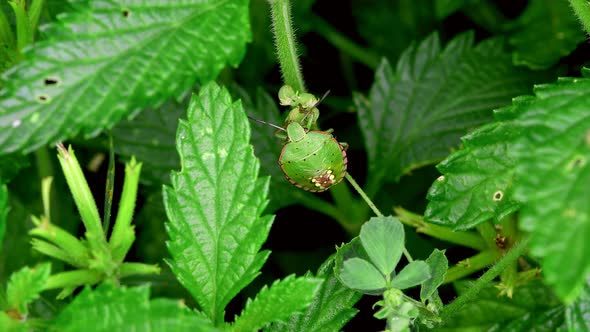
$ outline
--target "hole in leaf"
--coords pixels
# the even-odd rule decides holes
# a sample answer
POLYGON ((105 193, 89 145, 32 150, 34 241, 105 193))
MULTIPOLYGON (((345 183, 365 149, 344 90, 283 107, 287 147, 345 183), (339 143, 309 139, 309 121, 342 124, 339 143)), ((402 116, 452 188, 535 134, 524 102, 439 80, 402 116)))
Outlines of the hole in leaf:
POLYGON ((59 84, 60 81, 59 80, 57 77, 48 77, 43 80, 45 86, 50 86, 59 84))
POLYGON ((496 201, 501 201, 503 198, 503 192, 501 191, 496 191, 493 196, 493 200, 496 201))
POLYGON ((41 103, 45 103, 49 102, 49 97, 45 95, 38 95, 37 97, 37 101, 41 103))
POLYGON ((127 9, 123 9, 122 12, 123 17, 128 18, 130 15, 130 11, 127 9))

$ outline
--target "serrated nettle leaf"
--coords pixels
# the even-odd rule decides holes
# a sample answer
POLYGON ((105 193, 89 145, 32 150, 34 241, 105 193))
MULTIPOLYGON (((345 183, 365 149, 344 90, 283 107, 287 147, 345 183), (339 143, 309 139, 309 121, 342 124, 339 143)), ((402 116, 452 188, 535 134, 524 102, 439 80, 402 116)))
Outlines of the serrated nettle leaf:
POLYGON ((250 35, 247 0, 228 1, 224 0, 188 0, 180 2, 154 2, 137 4, 130 0, 120 1, 101 0, 90 2, 90 6, 76 6, 76 12, 65 15, 46 30, 46 39, 38 43, 24 55, 24 60, 5 76, 6 85, 0 96, 0 153, 15 151, 30 151, 44 144, 63 140, 80 133, 86 136, 93 136, 110 127, 126 116, 146 107, 156 107, 171 96, 178 96, 197 81, 205 82, 215 78, 227 64, 235 66, 241 61, 250 35))
POLYGON ((590 283, 590 281, 588 281, 586 286, 579 298, 570 305, 565 308, 565 317, 568 331, 590 331, 590 292, 588 284, 590 283))
POLYGON ((72 331, 88 331, 88 327, 92 327, 92 331, 102 331, 106 332, 125 331, 198 331, 208 332, 217 331, 209 320, 186 307, 179 300, 161 299, 149 299, 150 294, 149 287, 143 286, 132 288, 121 287, 108 284, 102 284, 96 290, 86 287, 56 318, 52 324, 52 330, 68 332, 72 331))
POLYGON ((444 251, 439 250, 435 249, 427 259, 425 264, 428 264, 431 277, 423 283, 420 293, 420 299, 424 302, 430 298, 435 292, 442 283, 448 269, 448 261, 445 255, 444 251))
POLYGON ((531 233, 530 254, 542 258, 541 265, 546 282, 553 287, 558 295, 565 301, 571 303, 582 289, 590 272, 590 244, 587 240, 590 232, 590 204, 588 204, 590 176, 590 97, 590 78, 563 78, 552 84, 540 86, 535 89, 536 100, 513 106, 522 108, 522 115, 516 120, 521 132, 521 136, 514 146, 514 154, 519 161, 516 168, 515 198, 523 202, 519 223, 522 229, 531 233))
POLYGON ((181 101, 169 100, 159 107, 145 109, 141 113, 131 120, 123 120, 113 128, 111 132, 113 139, 115 152, 127 161, 133 156, 143 164, 141 180, 144 184, 153 185, 168 184, 171 170, 180 169, 180 160, 174 148, 176 130, 178 121, 185 113, 188 103, 188 98, 181 101))
POLYGON ((491 219, 498 221, 508 214, 518 209, 519 205, 513 196, 514 169, 517 161, 514 155, 514 140, 518 137, 519 129, 513 121, 509 120, 487 124, 462 138, 463 148, 453 153, 438 165, 437 169, 443 174, 432 184, 427 196, 429 203, 423 216, 427 221, 452 227, 456 230, 466 230, 491 219))
POLYGON ((317 277, 325 279, 312 302, 303 313, 294 315, 284 323, 276 323, 263 331, 270 332, 330 331, 340 331, 349 320, 357 314, 358 310, 352 307, 360 298, 361 294, 346 287, 338 281, 334 274, 334 258, 329 258, 318 270, 317 277))
MULTIPOLYGON (((306 196, 312 199, 316 199, 313 194, 303 191, 295 187, 285 180, 285 176, 278 164, 279 157, 282 149, 280 139, 275 136, 276 129, 267 125, 256 123, 251 123, 251 128, 252 134, 251 143, 254 147, 255 156, 261 160, 261 173, 265 175, 270 175, 271 178, 269 190, 269 196, 271 200, 267 211, 275 211, 282 207, 296 203, 300 197, 306 196)), ((231 91, 235 97, 241 99, 246 113, 253 117, 273 124, 282 125, 283 120, 277 107, 277 100, 260 88, 256 89, 256 94, 254 102, 245 90, 235 84, 231 87, 231 91)))
POLYGON ((431 274, 429 265, 426 262, 417 260, 412 262, 407 265, 392 279, 390 284, 394 288, 403 290, 420 284, 431 278, 431 274))
POLYGON ((405 238, 403 226, 400 221, 393 217, 389 216, 385 217, 374 217, 362 226, 359 237, 363 247, 370 258, 372 263, 376 266, 383 275, 390 275, 394 270, 401 257, 404 247, 404 242, 405 238))
POLYGON ((383 179, 395 180, 414 169, 440 160, 448 155, 452 148, 458 145, 460 137, 473 128, 491 119, 491 110, 510 102, 511 97, 528 92, 532 84, 546 77, 546 73, 534 72, 513 66, 510 55, 503 50, 504 43, 499 39, 489 39, 474 46, 473 33, 463 33, 452 40, 442 49, 437 34, 433 34, 417 45, 409 47, 402 55, 394 72, 387 61, 383 61, 376 73, 368 100, 355 94, 355 103, 359 110, 359 121, 365 140, 369 159, 370 177, 368 181, 369 193, 376 193, 383 179))
POLYGON ((257 331, 265 325, 274 322, 286 320, 295 314, 301 311, 311 304, 323 281, 319 278, 304 277, 296 278, 292 275, 282 280, 276 281, 269 287, 263 287, 253 300, 249 299, 242 313, 237 317, 233 326, 233 331, 257 331))
POLYGON ((372 263, 366 260, 354 257, 356 258, 347 259, 343 263, 342 270, 339 279, 348 287, 363 292, 367 291, 372 292, 384 290, 387 285, 385 277, 372 263))
POLYGON ((40 293, 44 290, 45 285, 51 271, 51 265, 48 263, 44 263, 33 268, 25 267, 12 274, 8 283, 6 291, 6 297, 8 309, 15 309, 21 315, 25 317, 28 312, 27 306, 34 300, 38 298, 40 293))
MULTIPOLYGON (((538 279, 525 285, 516 288, 512 298, 498 296, 499 292, 497 288, 491 286, 483 289, 475 300, 464 307, 447 321, 443 326, 438 328, 437 331, 447 332, 456 331, 487 331, 496 325, 500 326, 507 325, 514 321, 518 321, 526 317, 534 317, 548 310, 561 307, 559 300, 555 297, 550 289, 542 284, 538 279)), ((471 281, 462 281, 454 284, 459 295, 462 294, 471 287, 471 281)))
POLYGON ((252 147, 249 143, 250 133, 248 120, 240 102, 233 103, 228 91, 212 82, 201 89, 198 96, 193 96, 188 109, 187 120, 180 120, 177 133, 177 148, 181 161, 182 170, 171 174, 172 187, 164 186, 164 202, 169 221, 166 225, 170 239, 168 246, 172 259, 169 264, 182 285, 187 288, 210 319, 215 322, 223 321, 224 308, 234 296, 257 276, 268 255, 267 251, 258 252, 267 238, 274 216, 259 216, 267 205, 268 178, 258 178, 259 162, 254 156, 252 147))
POLYGON ((555 64, 563 57, 571 53, 577 46, 585 40, 585 33, 581 25, 567 1, 537 0, 531 0, 522 15, 508 27, 513 31, 509 41, 515 48, 513 55, 514 63, 536 69, 547 68, 555 64))

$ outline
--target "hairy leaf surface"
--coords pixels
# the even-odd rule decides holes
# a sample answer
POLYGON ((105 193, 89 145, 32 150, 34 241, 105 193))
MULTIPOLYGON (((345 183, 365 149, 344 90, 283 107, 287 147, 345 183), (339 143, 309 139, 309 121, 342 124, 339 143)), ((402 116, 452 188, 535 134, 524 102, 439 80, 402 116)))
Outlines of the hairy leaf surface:
POLYGON ((234 296, 257 276, 269 253, 265 251, 259 251, 269 232, 273 216, 260 216, 268 202, 268 178, 258 178, 259 162, 254 156, 252 147, 249 143, 250 131, 248 120, 240 102, 233 103, 228 91, 211 82, 201 89, 198 96, 193 96, 188 109, 187 120, 180 120, 177 133, 177 147, 182 167, 181 171, 171 174, 172 187, 164 186, 164 201, 169 221, 167 227, 170 238, 168 245, 172 258, 169 265, 183 286, 188 289, 206 314, 215 322, 222 321, 225 307, 234 296))
POLYGON ((534 69, 540 69, 549 67, 557 63, 563 57, 571 53, 579 44, 585 40, 585 34, 581 25, 567 1, 541 0, 531 0, 523 13, 511 26, 514 32, 508 41, 515 47, 513 59, 516 64, 527 66, 534 69))
POLYGON ((294 315, 284 323, 276 323, 264 331, 271 332, 302 332, 340 331, 349 320, 357 314, 358 310, 352 306, 360 299, 361 294, 354 291, 342 285, 334 275, 334 259, 330 259, 320 267, 318 271, 317 276, 325 279, 311 304, 304 312, 294 315))
POLYGON ((282 280, 275 281, 270 287, 263 287, 258 293, 254 299, 249 299, 242 313, 237 317, 233 327, 235 331, 257 331, 267 324, 274 322, 286 320, 295 314, 301 311, 311 304, 323 280, 318 278, 304 277, 296 278, 291 275, 282 280))
POLYGON ((503 50, 503 42, 498 39, 486 40, 475 46, 472 33, 465 33, 454 38, 442 49, 437 34, 431 35, 419 44, 408 48, 401 57, 394 72, 387 61, 383 61, 376 73, 368 100, 359 95, 355 95, 355 102, 359 110, 359 119, 368 152, 370 171, 370 193, 374 193, 382 179, 396 180, 413 169, 442 160, 459 142, 459 138, 471 129, 491 119, 491 110, 508 103, 513 96, 528 92, 532 83, 540 80, 545 75, 513 66, 510 55, 503 50))
POLYGON ((51 272, 51 268, 49 263, 44 263, 33 268, 25 267, 12 274, 8 283, 6 294, 7 305, 9 309, 15 309, 19 311, 17 312, 25 317, 28 312, 27 306, 34 300, 38 298, 40 294, 44 289, 45 284, 51 272))
POLYGON ((89 327, 95 332, 138 331, 194 331, 210 332, 217 331, 207 319, 184 306, 181 302, 168 299, 149 299, 150 292, 148 286, 143 286, 132 288, 118 287, 108 284, 103 284, 95 290, 87 287, 58 315, 52 326, 54 330, 66 332, 75 331, 88 331, 89 327))
POLYGON ((132 1, 96 0, 88 6, 78 5, 75 12, 64 15, 47 29, 45 39, 39 42, 24 55, 24 60, 5 76, 6 85, 0 96, 0 153, 15 151, 30 151, 44 144, 63 140, 80 133, 86 136, 94 136, 104 129, 111 127, 121 119, 145 107, 157 106, 170 96, 178 96, 197 80, 204 82, 215 78, 221 69, 229 64, 236 66, 242 58, 245 51, 245 44, 250 38, 247 0, 189 0, 164 2, 152 0, 139 3, 132 1))

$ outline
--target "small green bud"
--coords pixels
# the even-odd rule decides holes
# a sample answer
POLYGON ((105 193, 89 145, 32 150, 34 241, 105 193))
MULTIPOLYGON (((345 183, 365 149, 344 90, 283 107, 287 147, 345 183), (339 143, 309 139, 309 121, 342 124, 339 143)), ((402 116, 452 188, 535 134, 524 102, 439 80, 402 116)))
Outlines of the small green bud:
POLYGON ((278 93, 279 101, 280 101, 280 105, 285 106, 292 105, 295 101, 297 97, 296 93, 292 87, 288 85, 283 85, 280 89, 278 93))

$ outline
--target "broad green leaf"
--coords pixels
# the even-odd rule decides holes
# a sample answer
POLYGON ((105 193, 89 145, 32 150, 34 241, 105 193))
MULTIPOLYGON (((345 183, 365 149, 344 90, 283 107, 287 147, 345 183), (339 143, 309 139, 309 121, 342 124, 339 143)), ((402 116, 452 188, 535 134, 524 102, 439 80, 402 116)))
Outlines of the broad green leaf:
POLYGON ((381 55, 385 56, 391 61, 395 62, 403 51, 415 40, 421 39, 431 32, 435 26, 436 22, 435 11, 433 0, 422 0, 418 2, 411 0, 374 0, 370 1, 362 0, 356 0, 352 2, 352 9, 356 23, 357 28, 362 37, 366 39, 369 45, 381 55))
POLYGON ((138 331, 188 331, 193 332, 197 331, 210 332, 217 331, 213 324, 204 317, 185 307, 181 301, 166 299, 149 299, 150 292, 147 286, 128 288, 106 284, 102 284, 97 289, 85 288, 57 317, 53 323, 52 330, 66 332, 81 331, 88 331, 89 327, 95 332, 138 331))
POLYGON ((429 266, 426 262, 417 260, 410 263, 403 268, 391 281, 391 286, 401 290, 416 286, 422 283, 431 278, 431 274, 429 266))
POLYGON ((223 321, 224 308, 235 295, 255 278, 268 256, 268 251, 258 252, 267 237, 273 220, 273 215, 259 216, 267 205, 268 178, 258 178, 259 164, 253 153, 253 148, 249 145, 250 133, 248 120, 240 102, 233 103, 228 91, 211 82, 201 89, 198 96, 192 97, 187 114, 187 120, 180 120, 177 133, 177 146, 182 168, 180 172, 173 172, 171 176, 172 187, 164 186, 164 202, 169 221, 166 226, 170 237, 168 246, 172 259, 169 264, 182 285, 189 290, 200 306, 213 322, 223 321))
POLYGON ((249 299, 242 313, 237 317, 233 326, 233 331, 257 331, 265 325, 274 322, 281 321, 285 321, 295 314, 302 311, 311 304, 322 283, 322 279, 316 278, 304 277, 296 278, 292 275, 282 280, 276 281, 269 287, 263 287, 253 300, 249 299))
POLYGON ((284 323, 276 323, 264 331, 269 332, 310 332, 333 331, 340 331, 349 320, 357 314, 358 310, 352 307, 360 298, 361 294, 349 289, 340 283, 334 275, 334 259, 331 258, 318 269, 317 277, 321 277, 325 279, 309 307, 300 314, 296 314, 284 323))
POLYGON ((19 151, 28 152, 44 144, 64 140, 79 133, 92 137, 127 116, 145 107, 156 107, 171 96, 178 96, 197 81, 205 82, 215 78, 227 64, 236 66, 241 60, 250 37, 247 0, 193 0, 164 2, 156 1, 137 4, 133 1, 96 0, 88 6, 76 6, 76 12, 63 16, 46 31, 46 38, 25 53, 24 60, 5 76, 6 86, 0 97, 0 153, 19 151))
POLYGON ((344 261, 343 264, 342 271, 339 278, 346 286, 352 289, 358 290, 362 292, 367 291, 373 291, 385 289, 386 285, 386 281, 384 275, 380 273, 378 269, 373 264, 366 260, 355 257, 344 261))
POLYGON ((0 187, 0 249, 3 243, 6 231, 6 225, 7 221, 6 218, 9 210, 8 201, 8 193, 6 185, 1 184, 0 187))
MULTIPOLYGON (((438 165, 437 169, 443 174, 432 184, 427 196, 429 203, 423 216, 427 221, 452 227, 456 230, 465 230, 491 219, 498 221, 508 214, 518 209, 519 205, 513 196, 514 170, 517 162, 514 152, 514 141, 518 138, 519 129, 512 119, 518 115, 508 107, 498 111, 494 114, 499 121, 485 125, 462 138, 463 146, 460 150, 454 152, 438 165)), ((524 104, 531 98, 517 98, 513 103, 524 104)))
POLYGON ((126 161, 133 156, 143 164, 142 169, 141 181, 146 184, 151 185, 169 184, 170 171, 180 169, 180 160, 174 148, 176 130, 179 118, 184 115, 188 103, 188 99, 181 102, 170 100, 159 107, 145 109, 133 119, 122 121, 113 128, 112 133, 115 151, 119 156, 123 156, 126 161))
POLYGON ((517 160, 515 191, 515 198, 523 202, 519 220, 521 229, 531 233, 530 254, 542 258, 541 265, 546 282, 553 287, 560 298, 567 302, 571 303, 582 289, 590 272, 590 243, 587 238, 590 233, 590 186, 590 140, 590 78, 563 78, 552 84, 540 86, 535 89, 535 99, 529 102, 512 105, 523 113, 516 121, 520 129, 521 135, 514 147, 517 160))
POLYGON ((509 26, 513 31, 509 41, 514 47, 513 59, 515 64, 524 65, 534 69, 540 69, 547 68, 555 64, 563 57, 569 54, 582 42, 586 39, 582 26, 576 17, 567 1, 543 0, 531 0, 522 15, 509 26))
POLYGON ((359 111, 360 126, 364 135, 369 159, 370 177, 368 181, 370 195, 376 192, 383 179, 396 180, 413 169, 436 162, 447 156, 453 147, 459 145, 459 138, 471 129, 491 119, 491 110, 509 102, 512 97, 528 92, 533 82, 537 82, 546 75, 513 66, 510 55, 503 50, 504 43, 499 39, 489 39, 475 46, 472 32, 461 34, 449 42, 443 50, 436 32, 417 45, 409 47, 401 57, 394 72, 387 61, 383 61, 376 73, 368 100, 358 94, 354 98, 359 111))
POLYGON ((459 10, 463 7, 467 5, 475 3, 482 0, 435 0, 435 7, 436 17, 439 19, 443 19, 459 10))
POLYGON ((404 248, 404 241, 405 239, 403 226, 400 221, 393 217, 389 216, 385 217, 374 217, 362 226, 359 237, 363 247, 373 263, 383 275, 388 275, 392 273, 400 259, 404 248))
POLYGON ((433 295, 444 280, 444 278, 448 269, 448 261, 445 255, 444 251, 439 250, 435 249, 427 259, 426 262, 428 264, 431 275, 431 278, 425 281, 422 285, 420 293, 420 297, 423 302, 429 299, 433 295))
MULTIPOLYGON (((282 207, 294 204, 299 200, 304 198, 309 200, 318 199, 314 195, 299 189, 290 184, 285 178, 285 176, 278 164, 279 157, 283 146, 280 144, 280 139, 275 136, 276 129, 270 126, 258 123, 251 122, 252 137, 251 142, 254 147, 255 156, 261 161, 261 173, 271 177, 269 191, 269 196, 271 200, 267 211, 275 211, 282 207)), ((281 126, 283 121, 277 107, 278 99, 274 99, 270 95, 260 88, 256 90, 256 97, 254 101, 250 97, 245 90, 236 85, 232 87, 234 97, 241 99, 244 108, 248 115, 261 120, 281 126)))
MULTIPOLYGON (((437 329, 437 331, 444 332, 474 332, 489 331, 497 325, 501 326, 509 324, 514 321, 518 321, 527 317, 534 317, 546 311, 560 306, 560 302, 552 293, 550 289, 537 280, 520 287, 516 288, 512 299, 498 296, 499 290, 494 287, 484 288, 478 295, 477 299, 465 306, 448 320, 445 325, 437 329)), ((454 283, 458 293, 462 295, 471 285, 470 281, 454 283)), ((533 330, 520 330, 523 331, 535 331, 533 330)))
MULTIPOLYGON (((563 318, 564 310, 563 306, 559 306, 543 311, 531 313, 530 312, 520 317, 505 324, 496 324, 487 331, 490 332, 519 332, 524 331, 549 332, 562 331, 558 329, 563 325, 563 318)), ((572 331, 578 331, 577 329, 572 331)))
POLYGON ((565 315, 567 327, 569 331, 590 331, 590 293, 588 285, 589 281, 587 285, 579 298, 570 305, 565 308, 565 315))
POLYGON ((40 293, 43 291, 46 281, 49 276, 51 271, 51 267, 49 263, 45 263, 34 268, 25 267, 14 273, 11 276, 8 283, 6 293, 7 305, 9 309, 16 309, 18 313, 24 316, 29 312, 27 306, 33 301, 38 298, 40 293))

